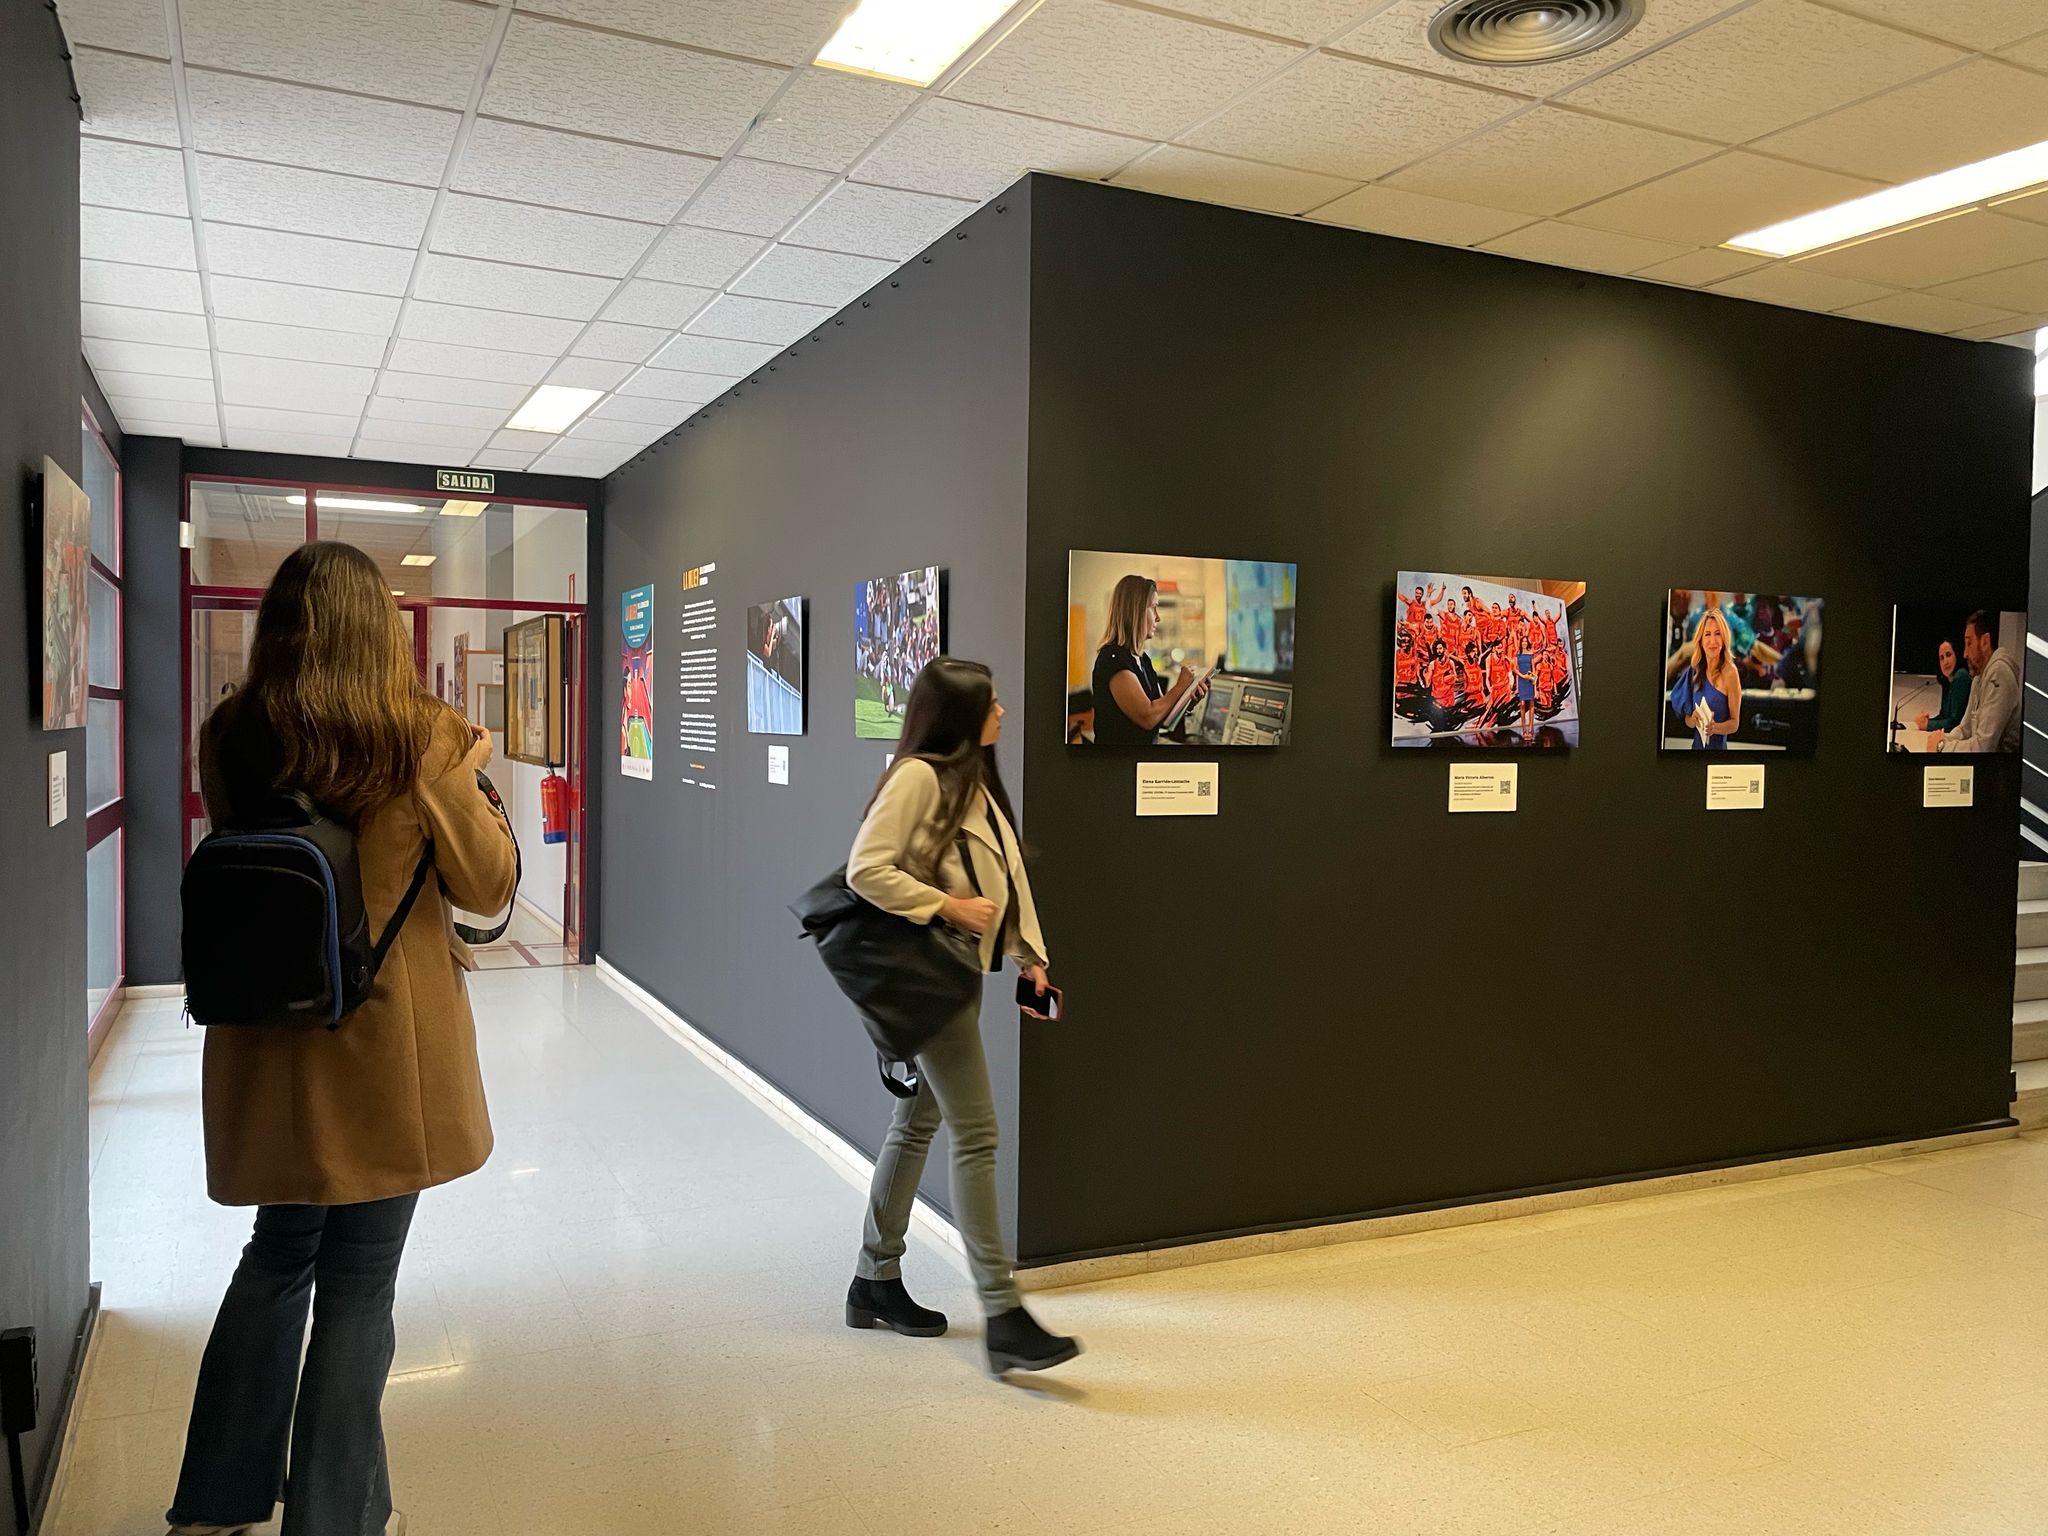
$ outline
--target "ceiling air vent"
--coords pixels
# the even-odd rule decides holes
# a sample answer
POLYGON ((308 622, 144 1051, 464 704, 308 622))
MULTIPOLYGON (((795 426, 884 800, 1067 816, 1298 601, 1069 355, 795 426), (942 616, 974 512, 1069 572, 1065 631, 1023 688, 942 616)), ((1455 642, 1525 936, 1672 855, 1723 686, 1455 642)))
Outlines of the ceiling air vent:
POLYGON ((1644 13, 1646 0, 1453 0, 1430 21, 1428 40, 1438 54, 1467 63, 1508 67, 1553 62, 1592 52, 1620 39, 1637 25, 1644 13))

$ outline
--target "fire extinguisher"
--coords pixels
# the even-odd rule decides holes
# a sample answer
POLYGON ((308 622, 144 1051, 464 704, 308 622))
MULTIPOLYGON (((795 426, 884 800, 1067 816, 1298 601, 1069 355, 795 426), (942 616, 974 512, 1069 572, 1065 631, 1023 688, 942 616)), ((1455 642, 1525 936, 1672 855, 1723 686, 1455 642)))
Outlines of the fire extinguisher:
POLYGON ((570 783, 551 767, 540 783, 540 793, 543 842, 553 844, 565 842, 567 838, 570 810, 570 783))

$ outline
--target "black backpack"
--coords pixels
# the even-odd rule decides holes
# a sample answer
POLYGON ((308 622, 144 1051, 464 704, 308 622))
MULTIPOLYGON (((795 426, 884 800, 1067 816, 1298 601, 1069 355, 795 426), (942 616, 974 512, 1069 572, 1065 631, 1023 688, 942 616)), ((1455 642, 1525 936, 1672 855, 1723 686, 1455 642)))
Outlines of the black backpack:
MULTIPOLYGON (((279 794, 262 814, 204 837, 188 861, 181 886, 183 966, 188 1016, 199 1025, 332 1029, 370 997, 379 970, 426 882, 435 855, 431 841, 424 848, 399 905, 374 943, 364 902, 355 833, 301 794, 279 794)), ((456 933, 470 943, 489 943, 503 934, 511 919, 510 903, 504 920, 486 931, 456 923, 456 933)), ((502 800, 480 770, 479 787, 502 812, 502 800)))

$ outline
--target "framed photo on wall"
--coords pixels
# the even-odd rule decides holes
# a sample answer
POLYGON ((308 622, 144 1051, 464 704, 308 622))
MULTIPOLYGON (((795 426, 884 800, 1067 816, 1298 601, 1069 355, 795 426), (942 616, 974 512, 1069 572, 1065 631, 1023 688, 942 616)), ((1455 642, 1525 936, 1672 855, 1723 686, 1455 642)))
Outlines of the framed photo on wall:
POLYGON ((42 620, 41 723, 44 730, 76 729, 86 724, 88 682, 87 576, 90 564, 91 512, 89 498, 51 458, 43 458, 41 489, 42 620))
POLYGON ((566 624, 562 614, 546 614, 507 626, 503 634, 504 662, 505 755, 508 759, 540 767, 555 767, 566 761, 565 724, 566 680, 566 624))
POLYGON ((1814 596, 1710 589, 1669 589, 1665 618, 1661 750, 1770 753, 1810 756, 1817 746, 1824 611, 1824 600, 1814 596))

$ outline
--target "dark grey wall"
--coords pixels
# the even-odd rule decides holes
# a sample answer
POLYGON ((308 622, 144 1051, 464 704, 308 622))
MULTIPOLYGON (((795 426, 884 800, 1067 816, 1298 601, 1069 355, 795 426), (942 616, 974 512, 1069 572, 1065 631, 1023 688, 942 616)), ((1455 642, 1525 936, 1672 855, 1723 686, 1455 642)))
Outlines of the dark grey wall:
POLYGON ((0 468, 7 480, 0 498, 0 605, 0 770, 10 791, 0 798, 0 866, 13 899, 0 932, 0 1327, 36 1327, 44 1377, 45 1425, 25 1443, 31 1479, 40 1490, 73 1339, 88 1303, 84 730, 48 734, 41 729, 41 570, 39 525, 27 515, 45 454, 80 481, 80 358, 78 260, 78 115, 59 31, 48 8, 21 0, 0 7, 0 290, 0 468), (68 752, 70 817, 58 828, 47 827, 44 796, 49 752, 68 752))
MULTIPOLYGON (((654 780, 645 783, 619 775, 615 725, 595 766, 604 783, 604 957, 863 1148, 876 1150, 890 1109, 859 1026, 797 931, 785 905, 844 858, 890 746, 853 737, 852 584, 931 563, 949 568, 949 649, 995 668, 1015 735, 1031 728, 1021 681, 1027 215, 1021 198, 988 208, 875 291, 607 481, 598 699, 607 722, 618 720, 619 593, 653 584, 654 780), (790 746, 791 784, 766 783, 767 737, 746 734, 743 661, 746 606, 793 595, 808 597, 808 731, 790 746), (719 787, 711 792, 682 785, 676 733, 681 571, 715 560, 721 672, 719 787)), ((1004 1126, 1014 1127, 1015 1011, 989 1007, 986 1033, 1004 1126)), ((935 1152, 926 1191, 944 1203, 944 1149, 935 1152)))
MULTIPOLYGON (((178 540, 185 474, 245 477, 254 480, 300 480, 432 494, 435 470, 428 465, 186 447, 172 439, 129 437, 123 455, 126 520, 124 548, 124 651, 127 667, 127 974, 130 985, 171 984, 180 980, 178 887, 183 865, 183 804, 180 783, 182 712, 182 558, 178 540)), ((577 477, 499 472, 496 493, 501 500, 580 502, 589 507, 590 571, 600 571, 602 498, 600 482, 577 477)), ((593 845, 588 854, 594 881, 599 852, 593 845)))
POLYGON ((1034 182, 1027 679, 1040 714, 1025 751, 1036 884, 1072 1017, 1023 1036, 1020 1252, 1037 1260, 1976 1125, 2006 1115, 2019 761, 1985 762, 1973 811, 1921 812, 1919 765, 1883 754, 1891 604, 1939 596, 2017 608, 2026 603, 2031 360, 2020 352, 1075 183, 1034 182), (1063 689, 1067 550, 1076 546, 1299 561, 1297 721, 1289 749, 1225 756, 1217 819, 1134 820, 1132 756, 1067 750, 1049 710, 1063 689), (1445 757, 1388 748, 1389 585, 1399 567, 1588 580, 1584 747, 1522 759, 1519 814, 1447 817, 1445 757), (1659 617, 1669 585, 1816 592, 1828 601, 1819 755, 1770 763, 1766 811, 1707 815, 1701 762, 1657 752, 1659 617))

